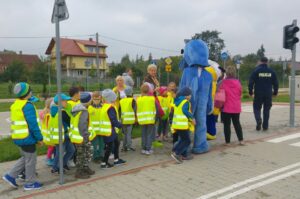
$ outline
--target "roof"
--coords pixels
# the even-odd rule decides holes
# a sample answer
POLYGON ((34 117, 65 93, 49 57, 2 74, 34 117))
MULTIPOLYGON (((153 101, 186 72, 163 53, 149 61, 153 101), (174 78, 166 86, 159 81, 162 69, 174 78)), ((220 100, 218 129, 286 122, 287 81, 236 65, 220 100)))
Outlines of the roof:
POLYGON ((2 65, 6 65, 11 63, 16 60, 21 61, 25 64, 27 65, 31 65, 36 62, 40 61, 39 57, 37 55, 19 54, 1 53, 0 54, 0 64, 2 65))
MULTIPOLYGON (((96 46, 96 42, 92 40, 82 40, 70 39, 62 38, 60 39, 61 43, 61 48, 62 56, 66 55, 79 56, 91 57, 95 57, 97 55, 94 53, 86 53, 82 51, 77 43, 84 44, 82 45, 89 46, 96 46)), ((54 47, 55 43, 55 42, 54 38, 52 38, 46 52, 47 55, 50 55, 53 47, 54 47)), ((103 44, 99 43, 99 47, 103 47, 105 48, 108 47, 103 44)), ((108 56, 105 54, 101 54, 98 56, 105 58, 108 56)))

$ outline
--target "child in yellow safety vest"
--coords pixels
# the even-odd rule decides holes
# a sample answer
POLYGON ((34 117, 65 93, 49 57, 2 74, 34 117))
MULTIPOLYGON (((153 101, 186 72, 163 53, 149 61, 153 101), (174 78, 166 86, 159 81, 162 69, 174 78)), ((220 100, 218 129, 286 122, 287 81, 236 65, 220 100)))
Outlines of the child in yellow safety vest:
POLYGON ((104 144, 102 136, 99 135, 100 129, 100 116, 102 105, 101 99, 102 100, 100 91, 94 91, 92 95, 92 102, 88 109, 90 121, 90 130, 97 136, 92 140, 93 150, 93 161, 96 163, 100 163, 103 157, 104 144))
POLYGON ((34 106, 31 101, 29 101, 32 95, 30 86, 26 82, 21 82, 16 84, 13 91, 17 98, 10 108, 11 120, 11 127, 12 139, 16 145, 20 148, 21 156, 11 170, 2 177, 4 181, 5 181, 13 187, 18 189, 18 185, 15 178, 25 170, 25 179, 24 190, 34 190, 39 189, 43 186, 40 182, 36 181, 36 167, 37 159, 36 144, 38 143, 42 144, 43 137, 40 130, 39 126, 38 115, 34 106))
POLYGON ((141 96, 137 98, 137 112, 136 110, 138 124, 142 126, 142 149, 141 153, 147 155, 149 155, 153 153, 152 146, 152 142, 154 141, 153 137, 155 137, 155 123, 156 117, 158 114, 158 109, 155 98, 154 96, 149 96, 149 91, 150 89, 147 83, 144 83, 141 87, 141 96))
POLYGON ((50 113, 50 106, 53 100, 53 98, 49 98, 45 101, 45 105, 44 109, 39 112, 39 117, 41 124, 41 129, 43 137, 43 142, 48 146, 46 158, 46 164, 49 166, 53 166, 54 157, 53 159, 52 157, 54 154, 55 148, 53 144, 51 144, 49 128, 49 121, 51 116, 50 113))
POLYGON ((193 157, 189 154, 188 150, 191 143, 190 135, 191 127, 196 124, 196 122, 190 110, 190 106, 191 106, 189 101, 191 97, 192 92, 190 88, 186 87, 182 87, 184 88, 180 89, 174 101, 173 109, 170 115, 171 126, 172 132, 176 132, 179 138, 177 142, 174 144, 173 148, 173 152, 171 153, 171 157, 178 163, 182 163, 182 160, 189 160, 193 157))
POLYGON ((135 111, 136 113, 136 102, 134 98, 133 100, 133 91, 131 87, 126 87, 125 90, 124 90, 127 97, 126 98, 122 98, 119 103, 120 103, 120 111, 122 126, 123 124, 122 130, 124 135, 123 142, 123 146, 122 151, 135 151, 135 148, 132 147, 132 137, 131 137, 133 126, 136 122, 136 116, 135 111))
POLYGON ((169 101, 170 106, 172 103, 173 105, 174 99, 176 96, 176 92, 177 88, 176 87, 176 83, 174 82, 169 82, 167 89, 167 97, 169 101))
POLYGON ((101 168, 105 169, 106 168, 111 168, 111 167, 124 164, 126 161, 119 158, 119 146, 120 144, 118 138, 118 134, 117 134, 120 128, 122 128, 122 124, 118 121, 118 115, 117 110, 115 106, 115 104, 117 97, 115 93, 110 89, 104 89, 106 90, 102 91, 103 105, 101 109, 100 118, 100 135, 104 137, 103 138, 105 145, 105 152, 103 160, 101 164, 101 168), (114 163, 110 164, 108 161, 111 153, 115 154, 114 155, 114 163))
MULTIPOLYGON (((70 141, 69 135, 68 133, 70 125, 70 116, 65 109, 67 108, 67 101, 70 100, 70 97, 62 93, 61 95, 62 113, 61 117, 62 117, 62 127, 63 152, 63 169, 68 170, 70 170, 68 166, 68 161, 73 157, 75 150, 74 146, 70 141)), ((59 123, 58 108, 59 110, 58 103, 59 99, 58 98, 58 93, 54 98, 52 103, 50 107, 50 111, 51 117, 49 123, 51 141, 55 146, 55 155, 53 164, 51 172, 54 173, 58 173, 59 171, 59 155, 60 157, 59 148, 59 123)))
POLYGON ((164 114, 160 119, 159 117, 158 135, 159 139, 162 140, 162 141, 167 139, 168 131, 168 121, 170 110, 170 101, 168 98, 167 91, 167 87, 163 86, 161 87, 160 87, 158 91, 159 93, 158 99, 161 107, 162 107, 164 114))
POLYGON ((95 138, 93 131, 89 132, 89 126, 90 122, 89 119, 88 106, 90 105, 92 97, 91 97, 90 93, 86 92, 80 92, 80 103, 74 106, 72 110, 72 114, 70 130, 70 138, 71 142, 75 144, 77 149, 77 156, 76 167, 75 178, 84 179, 88 178, 96 172, 89 168, 89 163, 92 156, 92 152, 91 150, 92 146, 90 142, 95 138))

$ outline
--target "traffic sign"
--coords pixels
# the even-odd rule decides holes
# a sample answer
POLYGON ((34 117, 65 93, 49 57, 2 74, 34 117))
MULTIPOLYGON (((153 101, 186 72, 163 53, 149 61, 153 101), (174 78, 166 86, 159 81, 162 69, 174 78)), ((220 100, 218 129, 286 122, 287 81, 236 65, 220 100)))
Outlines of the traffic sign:
POLYGON ((171 72, 172 70, 172 66, 169 64, 168 63, 165 67, 165 71, 167 72, 171 72))
POLYGON ((169 65, 172 63, 172 59, 169 57, 165 59, 166 64, 169 65))
POLYGON ((58 19, 58 21, 62 21, 65 20, 69 18, 69 14, 66 4, 65 0, 55 0, 52 16, 51 22, 54 23, 56 22, 56 19, 58 19))
POLYGON ((228 54, 226 52, 222 52, 221 54, 221 58, 223 61, 228 59, 228 54))

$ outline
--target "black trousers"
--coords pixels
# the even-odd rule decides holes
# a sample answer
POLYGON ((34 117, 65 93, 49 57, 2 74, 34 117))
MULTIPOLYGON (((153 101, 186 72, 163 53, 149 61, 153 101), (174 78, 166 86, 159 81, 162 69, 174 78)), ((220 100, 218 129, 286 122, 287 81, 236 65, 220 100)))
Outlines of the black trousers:
POLYGON ((269 122, 269 118, 270 110, 272 106, 272 95, 267 95, 263 96, 259 95, 255 95, 253 103, 253 107, 255 119, 257 123, 262 123, 263 128, 266 129, 268 128, 269 122), (263 119, 262 121, 261 115, 261 111, 263 105, 263 119))
POLYGON ((112 152, 113 152, 114 156, 114 159, 119 159, 119 147, 120 143, 118 139, 118 137, 116 137, 114 141, 106 143, 105 144, 105 156, 104 154, 103 162, 108 163, 109 157, 112 152))
POLYGON ((240 114, 238 113, 223 113, 223 117, 224 131, 225 139, 226 143, 230 143, 231 133, 231 120, 233 124, 233 125, 237 135, 239 141, 242 141, 243 139, 243 134, 241 125, 239 120, 240 114))

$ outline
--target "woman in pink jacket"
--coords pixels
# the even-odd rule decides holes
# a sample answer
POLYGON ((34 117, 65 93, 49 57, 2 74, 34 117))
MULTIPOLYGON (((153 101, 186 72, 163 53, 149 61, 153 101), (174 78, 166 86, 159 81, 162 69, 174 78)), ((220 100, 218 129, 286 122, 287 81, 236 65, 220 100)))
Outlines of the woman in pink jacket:
POLYGON ((240 82, 236 77, 236 70, 234 66, 228 66, 226 69, 226 77, 222 82, 219 88, 220 89, 224 89, 226 98, 225 97, 225 102, 223 108, 223 113, 224 119, 223 117, 224 131, 226 145, 229 145, 230 141, 231 133, 231 120, 232 122, 238 138, 240 146, 241 145, 243 145, 243 135, 242 128, 240 122, 241 105, 242 87, 240 82))

